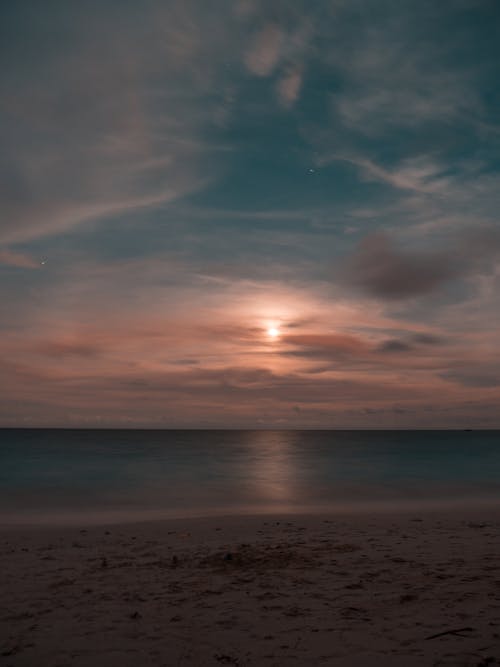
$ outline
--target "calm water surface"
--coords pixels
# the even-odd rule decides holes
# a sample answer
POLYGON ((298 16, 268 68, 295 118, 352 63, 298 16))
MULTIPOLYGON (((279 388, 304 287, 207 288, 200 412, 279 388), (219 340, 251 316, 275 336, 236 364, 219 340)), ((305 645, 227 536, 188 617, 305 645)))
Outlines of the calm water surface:
POLYGON ((113 520, 244 512, 307 511, 330 508, 373 509, 485 502, 500 503, 500 431, 173 431, 0 429, 0 522, 20 521, 113 520))

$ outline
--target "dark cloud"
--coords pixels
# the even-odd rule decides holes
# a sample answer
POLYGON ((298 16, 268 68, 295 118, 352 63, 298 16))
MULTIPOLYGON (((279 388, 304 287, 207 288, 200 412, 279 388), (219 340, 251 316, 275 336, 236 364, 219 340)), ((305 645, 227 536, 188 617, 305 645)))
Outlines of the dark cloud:
POLYGON ((439 375, 444 379, 462 385, 466 387, 482 389, 487 388, 495 388, 500 386, 500 367, 485 366, 481 365, 465 369, 455 370, 453 369, 439 375))
POLYGON ((349 283, 375 296, 385 299, 404 299, 428 294, 436 290, 457 274, 457 267, 453 259, 445 253, 428 253, 399 250, 384 233, 376 233, 365 238, 345 264, 342 270, 342 276, 349 283))
MULTIPOLYGON (((422 359, 423 348, 443 344, 445 339, 432 334, 419 332, 415 333, 409 332, 398 338, 388 338, 378 343, 374 343, 367 338, 346 334, 294 334, 282 336, 282 342, 289 345, 280 352, 285 356, 300 357, 305 359, 329 362, 349 361, 351 363, 355 361, 366 366, 367 363, 374 364, 386 364, 389 359, 380 357, 379 352, 383 355, 394 353, 412 353, 415 360, 419 355, 422 359)), ((327 365, 308 371, 319 373, 332 369, 327 365)), ((400 357, 400 362, 411 364, 410 357, 400 357)))
POLYGON ((412 335, 412 339, 415 343, 425 345, 440 345, 444 343, 444 339, 441 337, 433 334, 423 333, 419 332, 412 335))
POLYGON ((408 335, 405 339, 393 338, 385 340, 377 346, 376 351, 383 352, 408 352, 416 349, 420 346, 434 346, 443 344, 444 342, 443 338, 432 334, 426 333, 419 332, 408 335))
MULTIPOLYGON (((427 295, 437 291, 450 281, 478 276, 491 274, 500 254, 500 232, 489 224, 474 228, 468 227, 450 236, 445 249, 413 250, 399 248, 385 232, 377 232, 365 237, 359 244, 351 256, 346 259, 339 273, 344 282, 360 289, 367 293, 386 300, 400 300, 427 295)), ((426 334, 416 334, 414 340, 420 344, 438 344, 439 340, 426 334)), ((429 239, 426 244, 429 248, 429 239)))
POLYGON ((497 257, 500 251, 500 229, 488 225, 480 227, 470 228, 463 231, 459 239, 459 243, 461 252, 469 257, 472 262, 476 261, 479 262, 483 260, 497 257))
POLYGON ((412 346, 405 342, 397 339, 392 339, 385 341, 378 346, 377 350, 381 352, 407 352, 411 350, 412 346))
POLYGON ((98 356, 103 353, 104 349, 102 345, 77 340, 79 341, 53 341, 44 343, 38 346, 38 350, 41 355, 55 358, 76 357, 90 358, 98 356))
POLYGON ((303 348, 327 350, 334 352, 343 352, 356 353, 368 350, 368 344, 359 337, 346 334, 308 334, 290 334, 283 337, 284 342, 298 346, 303 348))
POLYGON ((181 366, 194 366, 198 364, 200 360, 193 358, 181 358, 179 359, 174 359, 170 360, 170 363, 181 366))
POLYGON ((282 350, 283 356, 299 357, 311 360, 320 360, 325 361, 352 358, 362 358, 366 357, 370 350, 370 345, 360 337, 346 334, 287 334, 282 337, 282 342, 291 346, 282 350))

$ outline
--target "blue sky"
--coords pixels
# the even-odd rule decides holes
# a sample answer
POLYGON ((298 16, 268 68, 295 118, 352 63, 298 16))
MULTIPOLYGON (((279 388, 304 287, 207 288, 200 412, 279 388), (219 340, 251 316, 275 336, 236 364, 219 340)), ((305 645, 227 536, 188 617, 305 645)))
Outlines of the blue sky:
POLYGON ((494 1, 395 2, 389 1, 286 2, 173 0, 169 2, 15 2, 1 8, 0 131, 0 275, 2 350, 0 425, 332 427, 500 427, 499 319, 500 227, 498 220, 500 140, 498 70, 500 55, 500 9, 494 1))

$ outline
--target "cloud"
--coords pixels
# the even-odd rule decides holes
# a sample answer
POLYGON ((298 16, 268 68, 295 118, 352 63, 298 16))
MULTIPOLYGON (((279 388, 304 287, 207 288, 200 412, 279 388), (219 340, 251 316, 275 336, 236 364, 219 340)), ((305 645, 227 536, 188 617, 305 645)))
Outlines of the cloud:
POLYGON ((212 85, 238 36, 197 2, 167 3, 151 2, 142 10, 138 21, 134 10, 123 11, 117 2, 99 10, 52 11, 53 30, 46 31, 46 14, 37 7, 30 7, 30 21, 16 21, 16 11, 12 15, 17 38, 4 44, 4 60, 7 71, 18 72, 1 80, 0 138, 3 147, 0 159, 0 242, 12 244, 64 232, 82 223, 161 206, 200 189, 215 177, 222 147, 207 138, 207 129, 216 126, 221 105, 227 109, 227 87, 223 81, 213 95, 212 85), (28 45, 18 58, 17 43, 28 45))
POLYGON ((460 369, 451 369, 439 375, 444 379, 467 387, 474 388, 483 389, 500 387, 500 366, 493 364, 484 365, 482 364, 476 364, 460 369))
POLYGON ((445 340, 442 336, 437 335, 423 332, 415 332, 411 337, 414 342, 418 344, 435 346, 433 345, 440 345, 444 344, 445 340))
POLYGON ((29 255, 23 253, 6 250, 0 250, 0 264, 20 268, 36 269, 40 268, 41 264, 29 255))
POLYGON ((269 23, 257 32, 253 38, 251 44, 244 57, 245 64, 250 72, 261 77, 269 76, 273 71, 277 65, 280 59, 285 38, 284 32, 277 24, 269 23))
POLYGON ((298 68, 290 68, 280 79, 277 84, 277 91, 278 97, 284 107, 291 107, 297 100, 299 96, 302 83, 302 71, 298 68))
POLYGON ((382 352, 408 352, 412 350, 412 346, 405 342, 397 339, 391 339, 383 342, 379 345, 377 349, 382 352))
POLYGON ((374 296, 385 299, 405 299, 425 295, 433 292, 457 275, 457 268, 449 255, 435 252, 414 252, 398 249, 385 234, 379 232, 366 237, 359 245, 355 252, 345 263, 341 273, 347 282, 374 296))
MULTIPOLYGON (((148 401, 156 411, 170 401, 186 415, 198 412, 202 406, 237 412, 247 407, 254 413, 259 411, 264 404, 268 407, 293 404, 306 404, 329 405, 333 402, 352 404, 371 399, 377 401, 381 399, 379 382, 322 376, 321 378, 298 373, 275 373, 266 368, 229 366, 218 368, 187 368, 178 372, 160 371, 144 373, 141 369, 129 368, 118 374, 112 371, 82 375, 76 375, 63 368, 57 371, 31 368, 19 364, 14 367, 2 363, 3 370, 7 373, 14 371, 18 377, 28 373, 32 380, 44 381, 46 404, 64 404, 99 405, 99 397, 111 406, 125 405, 138 407, 148 401)), ((41 398, 35 387, 23 383, 12 387, 11 396, 22 394, 41 398)), ((401 387, 386 387, 383 396, 393 399, 400 398, 402 393, 401 387)), ((402 392, 408 396, 423 396, 424 392, 418 388, 408 387, 402 392)))
MULTIPOLYGON (((0 238, 4 241, 11 243, 25 242, 43 237, 65 232, 77 225, 87 222, 105 219, 120 214, 124 215, 131 212, 165 204, 183 195, 183 188, 179 185, 177 189, 167 189, 162 192, 139 195, 135 197, 129 197, 126 192, 116 194, 116 199, 112 196, 100 198, 90 202, 84 202, 86 183, 81 183, 82 190, 77 199, 70 201, 64 201, 56 197, 50 202, 42 202, 38 205, 34 202, 14 202, 4 220, 4 224, 0 226, 0 238)), ((94 195, 91 187, 87 194, 90 200, 94 195)), ((192 188, 188 187, 187 192, 192 188)))
MULTIPOLYGON (((448 39, 442 40, 430 27, 434 21, 437 26, 445 16, 448 23, 455 18, 455 12, 451 11, 449 3, 432 5, 425 3, 413 4, 409 2, 399 3, 397 12, 393 2, 381 2, 377 19, 349 25, 344 13, 342 17, 348 29, 328 55, 328 63, 337 69, 346 85, 332 94, 333 109, 344 125, 368 135, 379 135, 394 127, 412 129, 427 124, 456 122, 466 115, 477 114, 481 108, 480 98, 474 84, 474 67, 463 67, 463 60, 456 56, 460 51, 460 32, 450 33, 448 39), (430 36, 423 44, 421 35, 425 33, 430 36), (449 58, 454 58, 454 68, 449 65, 449 58)), ((471 27, 471 39, 475 30, 471 27)))
POLYGON ((371 336, 347 334, 298 334, 282 336, 281 343, 283 347, 280 353, 284 356, 310 361, 325 362, 321 365, 306 369, 308 373, 321 373, 332 371, 364 372, 368 369, 372 372, 398 368, 409 370, 424 370, 428 372, 441 369, 443 364, 452 363, 452 354, 448 354, 449 349, 434 350, 435 346, 444 342, 443 339, 431 334, 407 331, 401 334, 399 338, 387 338, 380 340, 380 331, 371 336))
POLYGON ((358 355, 366 355, 370 348, 368 343, 359 337, 346 334, 322 334, 305 333, 301 334, 287 334, 282 337, 283 343, 294 346, 295 350, 285 350, 284 353, 301 356, 309 358, 316 358, 325 359, 345 356, 358 355))
POLYGON ((76 338, 72 339, 49 341, 41 344, 37 347, 37 351, 43 356, 52 357, 58 359, 70 357, 75 357, 90 358, 98 356, 104 351, 104 347, 91 341, 79 340, 76 338))
POLYGON ((423 332, 418 332, 414 333, 408 332, 405 338, 391 338, 383 341, 376 346, 376 351, 392 353, 407 352, 417 353, 421 348, 439 346, 443 345, 444 341, 443 337, 423 332))
POLYGON ((428 194, 440 194, 446 191, 449 185, 449 179, 444 175, 448 168, 435 162, 427 156, 420 156, 404 159, 393 169, 386 169, 370 160, 361 158, 333 158, 324 158, 319 161, 320 165, 326 163, 332 159, 344 160, 358 166, 367 180, 374 180, 388 184, 398 189, 406 190, 428 194))
MULTIPOLYGON (((428 122, 442 122, 449 118, 457 118, 467 96, 463 88, 455 82, 449 82, 446 76, 430 75, 426 81, 416 67, 410 79, 405 80, 400 89, 401 82, 394 71, 387 76, 391 66, 387 66, 387 70, 379 72, 380 77, 388 76, 382 88, 373 88, 368 72, 360 76, 358 85, 351 91, 335 98, 336 107, 341 118, 347 126, 355 127, 367 134, 384 132, 391 124, 398 126, 415 126, 428 122)), ((401 68, 396 65, 396 73, 401 68)), ((401 75, 402 81, 405 75, 401 75)))

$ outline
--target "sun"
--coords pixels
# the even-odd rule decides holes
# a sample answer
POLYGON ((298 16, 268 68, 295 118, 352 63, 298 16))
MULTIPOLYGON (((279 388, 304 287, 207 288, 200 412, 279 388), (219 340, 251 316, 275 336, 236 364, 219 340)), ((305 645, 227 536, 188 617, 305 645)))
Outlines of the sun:
POLYGON ((267 334, 269 338, 273 339, 273 340, 278 338, 280 334, 279 330, 275 327, 269 327, 267 330, 267 334))

